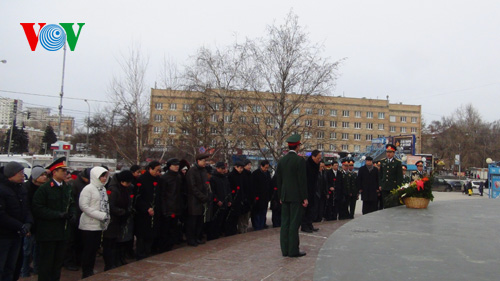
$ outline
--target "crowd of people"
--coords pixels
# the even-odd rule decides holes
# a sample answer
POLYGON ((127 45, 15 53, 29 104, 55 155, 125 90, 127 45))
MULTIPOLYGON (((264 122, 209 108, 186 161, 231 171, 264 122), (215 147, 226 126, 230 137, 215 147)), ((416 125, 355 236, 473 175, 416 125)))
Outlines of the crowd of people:
MULTIPOLYGON (((178 245, 198 246, 216 238, 248 232, 250 225, 255 231, 270 227, 266 224, 268 208, 272 211, 272 227, 282 227, 281 236, 291 237, 292 248, 282 244, 283 256, 303 256, 298 249, 298 230, 311 233, 320 230, 313 226, 313 222, 350 219, 354 217, 356 202, 361 194, 364 214, 383 208, 383 196, 404 180, 402 166, 400 160, 393 159, 395 148, 388 146, 386 159, 374 164, 370 156, 358 173, 354 171, 354 160, 346 157, 340 161, 323 161, 320 150, 314 150, 307 159, 291 153, 281 159, 276 171, 272 177, 269 160, 262 160, 254 171, 250 160, 236 161, 230 172, 225 162, 208 163, 209 154, 197 155, 193 164, 174 158, 170 159, 163 165, 157 161, 152 161, 144 168, 134 165, 130 169, 111 174, 106 167, 92 167, 77 173, 69 173, 64 156, 47 167, 34 167, 28 181, 24 182, 23 166, 13 161, 0 168, 0 267, 2 280, 14 280, 36 273, 39 280, 59 280, 62 266, 72 270, 82 270, 82 279, 93 275, 96 257, 102 254, 105 271, 126 264, 128 259, 141 260, 151 255, 171 250, 178 245)), ((298 141, 293 137, 291 151, 299 151, 300 135, 298 141)))

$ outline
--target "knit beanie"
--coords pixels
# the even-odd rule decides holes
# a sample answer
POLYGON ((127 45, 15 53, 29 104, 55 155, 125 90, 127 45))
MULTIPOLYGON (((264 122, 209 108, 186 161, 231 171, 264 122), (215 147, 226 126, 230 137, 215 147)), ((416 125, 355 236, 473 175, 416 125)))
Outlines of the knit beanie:
POLYGON ((14 161, 10 161, 12 162, 7 163, 4 168, 4 174, 7 178, 11 178, 12 177, 25 168, 19 163, 14 161))
POLYGON ((47 171, 42 167, 37 166, 32 169, 31 174, 32 179, 36 180, 37 179, 45 172, 47 171))

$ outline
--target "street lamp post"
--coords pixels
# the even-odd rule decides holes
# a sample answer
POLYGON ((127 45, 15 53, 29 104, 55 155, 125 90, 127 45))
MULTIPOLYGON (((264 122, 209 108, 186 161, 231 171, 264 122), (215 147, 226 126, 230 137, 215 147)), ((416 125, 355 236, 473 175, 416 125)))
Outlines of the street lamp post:
POLYGON ((90 107, 89 103, 86 98, 84 101, 87 103, 88 107, 88 111, 87 126, 86 144, 85 155, 88 156, 89 144, 89 134, 90 118, 90 107))

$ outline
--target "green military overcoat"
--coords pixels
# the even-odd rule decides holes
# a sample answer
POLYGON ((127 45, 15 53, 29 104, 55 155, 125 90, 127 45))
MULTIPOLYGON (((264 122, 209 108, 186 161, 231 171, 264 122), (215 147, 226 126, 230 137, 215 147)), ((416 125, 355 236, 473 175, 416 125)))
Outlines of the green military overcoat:
POLYGON ((393 158, 393 161, 389 163, 388 159, 381 160, 381 163, 379 175, 379 183, 383 191, 389 191, 397 188, 402 185, 403 181, 402 164, 400 160, 393 158))

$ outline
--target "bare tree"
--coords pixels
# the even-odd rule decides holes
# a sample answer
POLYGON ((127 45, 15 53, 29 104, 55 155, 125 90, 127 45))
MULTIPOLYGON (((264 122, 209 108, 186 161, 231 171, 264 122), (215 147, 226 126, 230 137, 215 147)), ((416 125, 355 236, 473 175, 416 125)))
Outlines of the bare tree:
MULTIPOLYGON (((281 157, 285 139, 293 133, 298 132, 313 134, 312 130, 313 126, 298 126, 296 122, 302 122, 306 113, 301 109, 309 102, 314 102, 314 96, 327 95, 333 87, 337 76, 336 72, 340 62, 332 62, 328 59, 321 57, 322 47, 317 44, 311 44, 305 30, 299 25, 298 16, 290 12, 282 25, 272 25, 267 27, 267 36, 256 40, 249 40, 241 47, 251 54, 245 62, 245 68, 242 73, 245 87, 251 88, 255 95, 255 105, 261 107, 272 118, 272 122, 266 122, 265 127, 254 126, 254 142, 258 144, 261 151, 268 151, 275 161, 281 157), (272 135, 267 134, 268 130, 275 131, 272 135)), ((254 118, 262 113, 256 112, 254 118)))

